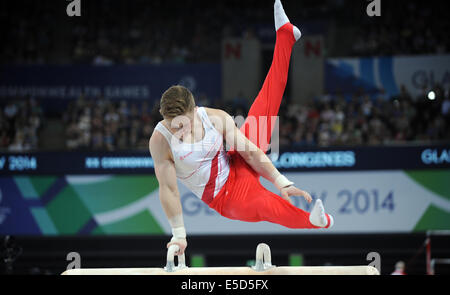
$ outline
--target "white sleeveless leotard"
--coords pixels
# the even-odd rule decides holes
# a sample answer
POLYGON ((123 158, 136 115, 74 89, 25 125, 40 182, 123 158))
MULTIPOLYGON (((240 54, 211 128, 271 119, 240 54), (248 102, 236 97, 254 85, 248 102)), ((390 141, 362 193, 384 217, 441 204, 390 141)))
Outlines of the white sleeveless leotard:
POLYGON ((177 178, 199 198, 209 204, 219 192, 227 180, 230 171, 229 158, 223 144, 223 137, 215 128, 210 121, 204 108, 199 106, 197 113, 202 120, 204 131, 204 136, 202 140, 193 144, 189 143, 184 143, 176 138, 160 121, 154 129, 158 131, 165 137, 169 144, 174 158, 177 178))

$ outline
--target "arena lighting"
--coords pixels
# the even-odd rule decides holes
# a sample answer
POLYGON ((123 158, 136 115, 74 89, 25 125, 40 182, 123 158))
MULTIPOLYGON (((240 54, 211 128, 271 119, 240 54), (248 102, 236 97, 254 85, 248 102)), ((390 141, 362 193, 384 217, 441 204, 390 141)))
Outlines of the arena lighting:
POLYGON ((429 100, 433 100, 432 101, 436 99, 436 95, 434 91, 430 91, 427 96, 429 100))

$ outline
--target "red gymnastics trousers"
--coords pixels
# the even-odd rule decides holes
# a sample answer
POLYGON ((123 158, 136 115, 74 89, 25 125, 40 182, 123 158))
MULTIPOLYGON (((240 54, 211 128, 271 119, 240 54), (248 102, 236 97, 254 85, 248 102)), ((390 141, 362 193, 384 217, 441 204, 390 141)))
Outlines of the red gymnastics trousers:
MULTIPOLYGON (((263 187, 260 182, 260 177, 245 161, 236 151, 229 151, 230 161, 230 173, 227 181, 219 193, 208 206, 226 218, 248 222, 256 222, 265 221, 281 225, 288 228, 299 229, 319 228, 309 222, 309 213, 294 206, 287 201, 263 187)), ((272 116, 277 116, 286 86, 292 49, 296 41, 294 37, 292 23, 287 23, 277 31, 276 42, 272 64, 261 90, 250 108, 247 120, 241 128, 241 132, 263 151, 267 151, 274 126, 270 125, 272 116), (267 140, 253 140, 249 135, 248 120, 252 117, 258 122, 258 132, 267 132, 267 140), (259 124, 267 126, 260 129, 259 124)), ((327 214, 328 224, 330 224, 330 219, 327 214)), ((258 134, 258 138, 262 135, 258 134)))

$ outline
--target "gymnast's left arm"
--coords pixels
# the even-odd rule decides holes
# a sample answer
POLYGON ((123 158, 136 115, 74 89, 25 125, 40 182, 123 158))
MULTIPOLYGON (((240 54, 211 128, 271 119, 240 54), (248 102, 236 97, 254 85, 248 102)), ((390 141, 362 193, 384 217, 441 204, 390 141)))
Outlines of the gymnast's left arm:
POLYGON ((283 198, 292 203, 289 197, 292 196, 302 196, 310 203, 312 199, 308 192, 302 190, 295 187, 293 182, 289 181, 286 177, 279 172, 265 153, 253 143, 237 128, 233 119, 229 114, 221 110, 213 110, 213 114, 221 118, 222 124, 219 128, 223 135, 227 144, 237 151, 250 166, 260 175, 274 184, 280 191, 283 198))

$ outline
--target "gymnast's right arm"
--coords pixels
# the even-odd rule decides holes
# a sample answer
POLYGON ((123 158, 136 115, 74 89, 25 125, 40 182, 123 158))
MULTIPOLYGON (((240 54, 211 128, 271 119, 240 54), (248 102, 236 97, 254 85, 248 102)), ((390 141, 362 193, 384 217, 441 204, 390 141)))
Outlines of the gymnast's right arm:
POLYGON ((159 196, 161 204, 172 228, 172 232, 173 236, 167 247, 173 244, 180 246, 180 251, 175 254, 179 255, 183 254, 187 246, 186 235, 186 231, 184 225, 180 196, 177 185, 175 165, 170 152, 170 147, 163 135, 155 131, 151 137, 149 143, 149 147, 152 158, 154 162, 154 167, 156 176, 159 183, 159 196))

